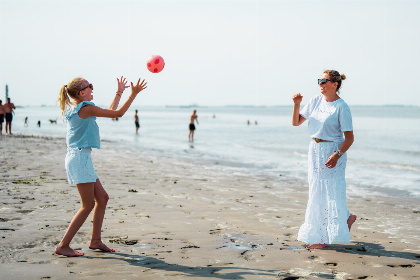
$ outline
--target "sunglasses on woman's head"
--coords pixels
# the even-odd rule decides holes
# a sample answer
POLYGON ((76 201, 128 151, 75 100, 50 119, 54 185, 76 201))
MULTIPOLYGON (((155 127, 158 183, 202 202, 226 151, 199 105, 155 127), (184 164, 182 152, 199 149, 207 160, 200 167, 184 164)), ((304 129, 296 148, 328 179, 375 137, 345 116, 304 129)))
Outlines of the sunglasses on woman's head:
POLYGON ((326 84, 327 81, 334 82, 328 79, 323 78, 325 79, 318 79, 318 84, 326 84))
POLYGON ((94 85, 90 84, 89 85, 85 87, 82 89, 80 90, 82 91, 89 87, 90 88, 93 90, 93 86, 94 85))

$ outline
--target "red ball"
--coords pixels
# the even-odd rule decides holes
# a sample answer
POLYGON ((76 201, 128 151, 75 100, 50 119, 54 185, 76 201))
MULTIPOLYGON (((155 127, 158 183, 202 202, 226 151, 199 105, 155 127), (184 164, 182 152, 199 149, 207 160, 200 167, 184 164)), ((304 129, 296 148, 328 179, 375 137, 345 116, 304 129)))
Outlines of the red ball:
POLYGON ((162 57, 158 55, 152 55, 147 62, 147 67, 150 72, 154 73, 158 73, 162 71, 165 65, 165 63, 162 57))

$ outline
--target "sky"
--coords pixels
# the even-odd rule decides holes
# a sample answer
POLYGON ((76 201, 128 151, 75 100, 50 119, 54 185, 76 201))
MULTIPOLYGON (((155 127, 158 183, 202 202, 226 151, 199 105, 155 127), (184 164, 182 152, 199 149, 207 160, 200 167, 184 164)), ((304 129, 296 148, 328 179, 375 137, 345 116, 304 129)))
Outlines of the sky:
MULTIPOLYGON (((306 1, 222 0, 165 1, 157 0, 132 1, 62 0, 42 1, 0 0, 0 98, 4 103, 6 83, 13 103, 20 106, 41 105, 55 105, 60 87, 76 77, 83 77, 94 85, 94 103, 109 106, 117 89, 117 78, 123 76, 134 83, 140 77, 148 82, 148 87, 135 101, 136 106, 196 105, 203 106, 246 105, 259 106, 292 105, 292 96, 298 92, 304 96, 303 102, 320 93, 317 80, 326 69, 334 69, 348 76, 343 83, 340 95, 349 105, 420 105, 420 91, 417 81, 420 77, 420 1, 393 0, 333 1, 306 1), (161 73, 150 73, 145 65, 151 55, 161 55, 165 61, 165 67, 161 73)), ((127 98, 130 90, 124 92, 127 98)))

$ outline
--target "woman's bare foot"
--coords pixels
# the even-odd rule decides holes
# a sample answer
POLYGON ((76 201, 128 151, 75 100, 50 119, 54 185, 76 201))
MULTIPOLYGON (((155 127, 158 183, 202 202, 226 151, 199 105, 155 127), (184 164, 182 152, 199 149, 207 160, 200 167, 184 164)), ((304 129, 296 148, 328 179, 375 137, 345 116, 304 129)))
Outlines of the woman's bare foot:
POLYGON ((115 250, 110 248, 107 246, 101 241, 98 241, 94 240, 96 241, 91 241, 89 248, 93 250, 98 249, 102 251, 109 252, 115 252, 115 250))
POLYGON ((327 244, 312 244, 312 245, 305 247, 308 249, 321 249, 327 247, 327 244))
POLYGON ((76 257, 83 256, 84 254, 84 253, 79 252, 69 247, 63 247, 65 248, 60 247, 56 247, 55 249, 55 253, 59 255, 61 255, 69 257, 76 257))
POLYGON ((350 231, 352 224, 356 221, 357 217, 356 215, 352 214, 351 213, 347 221, 348 226, 349 230, 350 231))

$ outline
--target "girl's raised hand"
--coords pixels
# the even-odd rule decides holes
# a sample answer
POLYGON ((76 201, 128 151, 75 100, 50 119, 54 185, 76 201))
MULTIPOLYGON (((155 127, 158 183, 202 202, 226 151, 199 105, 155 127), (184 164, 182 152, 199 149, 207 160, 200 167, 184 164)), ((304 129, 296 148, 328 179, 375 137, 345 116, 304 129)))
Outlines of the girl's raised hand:
POLYGON ((118 87, 117 92, 118 94, 122 94, 123 93, 125 89, 129 87, 130 86, 126 85, 127 83, 126 79, 122 76, 121 75, 121 79, 118 79, 117 77, 118 87))
POLYGON ((132 81, 131 84, 131 91, 132 89, 131 95, 133 98, 136 97, 139 92, 147 88, 147 82, 145 82, 144 78, 142 82, 140 78, 139 79, 136 85, 133 85, 132 81))

